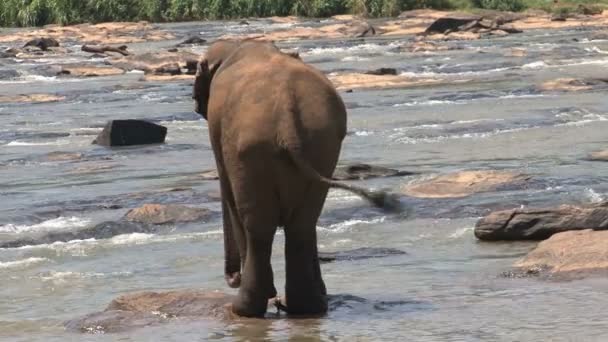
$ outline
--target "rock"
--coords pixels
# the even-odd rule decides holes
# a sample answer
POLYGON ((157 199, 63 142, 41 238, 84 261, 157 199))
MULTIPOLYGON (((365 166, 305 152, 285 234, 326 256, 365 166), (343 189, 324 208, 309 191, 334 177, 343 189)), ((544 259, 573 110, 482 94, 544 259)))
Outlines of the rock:
POLYGON ((0 95, 0 103, 45 103, 62 101, 66 97, 49 94, 29 94, 27 95, 16 95, 10 96, 4 95, 0 95))
POLYGON ((217 170, 214 169, 212 170, 203 171, 200 175, 203 180, 219 180, 219 176, 217 170))
POLYGON ((569 16, 569 14, 567 13, 562 12, 554 14, 551 17, 551 21, 558 22, 562 22, 566 21, 569 16))
POLYGON ((125 146, 147 144, 160 144, 164 142, 168 128, 147 121, 137 120, 112 120, 107 123, 103 130, 92 143, 104 146, 125 146))
POLYGON ((465 171, 438 176, 430 179, 416 182, 402 186, 402 192, 409 196, 423 198, 452 198, 465 197, 475 193, 493 191, 508 185, 517 185, 527 181, 532 177, 519 173, 504 171, 465 171))
POLYGON ((45 157, 45 160, 54 162, 59 161, 73 161, 81 159, 84 155, 82 153, 58 152, 50 152, 52 153, 48 153, 45 157))
POLYGON ((481 18, 480 16, 461 14, 455 14, 447 16, 438 19, 429 26, 425 31, 426 34, 430 34, 439 33, 445 34, 456 31, 460 31, 460 27, 478 22, 481 18))
POLYGON ((17 70, 13 69, 0 69, 0 80, 5 80, 14 79, 20 77, 20 73, 17 70))
POLYGON ((600 15, 603 13, 603 9, 601 7, 597 6, 593 6, 582 4, 578 4, 577 8, 577 12, 584 15, 600 15))
POLYGON ((131 55, 118 58, 114 58, 109 61, 112 66, 128 71, 135 70, 140 70, 146 73, 160 73, 164 70, 169 70, 171 75, 177 69, 186 67, 189 61, 196 61, 200 58, 198 55, 190 52, 182 51, 174 52, 160 51, 135 55, 131 55))
POLYGON ((608 87, 608 79, 584 79, 562 78, 544 82, 538 88, 542 91, 581 91, 595 89, 602 89, 608 87))
POLYGON ((29 41, 24 45, 24 49, 26 47, 36 47, 42 50, 42 51, 46 51, 51 47, 58 47, 60 46, 59 42, 56 39, 52 38, 45 37, 41 38, 36 38, 29 41))
POLYGON ((412 175, 413 173, 405 171, 400 171, 395 169, 356 163, 358 164, 338 165, 335 171, 332 178, 336 180, 361 180, 380 177, 391 177, 412 175))
POLYGON ((593 152, 589 155, 588 159, 590 160, 597 161, 608 161, 608 150, 602 150, 604 151, 599 151, 593 152))
POLYGON ((524 258, 516 262, 513 266, 522 271, 528 273, 546 273, 552 277, 569 278, 580 278, 586 276, 602 274, 603 275, 608 275, 608 231, 594 231, 590 229, 564 232, 553 235, 548 239, 539 243, 537 247, 526 255, 524 258))
POLYGON ((366 88, 403 88, 420 86, 440 83, 441 80, 430 78, 426 79, 422 78, 417 78, 413 79, 402 75, 371 75, 359 73, 350 73, 346 74, 331 74, 328 76, 338 90, 348 90, 366 88))
POLYGON ((124 218, 129 221, 150 224, 160 224, 192 222, 199 221, 209 217, 211 212, 207 209, 201 208, 195 208, 178 205, 147 204, 142 207, 130 210, 124 218))
POLYGON ((187 45, 201 45, 206 43, 208 41, 198 36, 193 36, 191 37, 190 37, 175 46, 179 47, 187 45))
POLYGON ((366 72, 365 74, 374 75, 397 75, 397 70, 394 68, 378 68, 380 69, 371 70, 366 72))
POLYGON ((225 293, 199 290, 176 290, 165 292, 147 292, 137 293, 121 296, 112 301, 104 311, 87 315, 82 318, 65 322, 65 326, 68 330, 83 333, 114 333, 168 322, 178 317, 184 318, 213 319, 225 320, 234 317, 229 307, 234 297, 225 293))
POLYGON ((345 35, 356 38, 365 37, 375 36, 377 33, 377 29, 367 22, 363 21, 354 20, 344 29, 342 31, 345 35))
MULTIPOLYGON (((141 292, 124 295, 112 301, 104 311, 94 313, 75 319, 64 322, 66 329, 73 332, 99 334, 123 332, 148 326, 154 326, 178 320, 213 320, 227 323, 236 322, 241 325, 248 324, 259 327, 260 319, 238 317, 232 313, 231 306, 234 296, 218 291, 208 291, 197 289, 183 289, 160 292, 141 292)), ((403 306, 411 310, 410 306, 415 306, 416 310, 429 309, 429 305, 423 302, 407 300, 377 301, 371 301, 361 297, 345 294, 328 295, 328 312, 332 312, 341 309, 346 309, 354 313, 358 312, 366 316, 375 311, 385 312, 403 306)), ((268 303, 267 319, 284 319, 288 316, 276 312, 275 300, 271 299, 268 303)))
POLYGON ((400 48, 401 51, 414 52, 412 53, 419 52, 446 51, 449 50, 460 49, 457 47, 451 47, 446 45, 440 44, 430 41, 416 41, 406 45, 400 48))
POLYGON ((173 63, 171 64, 167 64, 160 67, 156 68, 153 70, 154 74, 162 74, 175 76, 176 75, 181 75, 181 69, 178 63, 173 63))
POLYGON ((86 77, 105 76, 109 76, 120 75, 125 73, 125 71, 121 69, 112 67, 103 67, 91 65, 66 65, 61 67, 61 71, 57 74, 64 75, 68 75, 78 77, 86 77))
POLYGON ((0 51, 0 58, 15 58, 21 51, 17 50, 19 49, 10 48, 8 49, 3 50, 5 51, 0 51))
POLYGON ((103 222, 94 226, 74 231, 56 231, 43 234, 39 236, 23 238, 10 241, 0 242, 0 248, 17 248, 25 246, 31 246, 45 244, 51 244, 57 242, 66 242, 75 240, 98 239, 107 239, 118 235, 136 233, 149 233, 154 232, 154 229, 148 226, 129 222, 109 222, 103 222))
POLYGON ((237 24, 247 26, 251 25, 248 23, 250 22, 245 21, 247 20, 242 20, 237 24))
POLYGON ((553 234, 571 230, 594 229, 608 229, 608 202, 597 205, 584 207, 565 205, 556 208, 534 209, 517 209, 494 212, 479 220, 476 224, 474 232, 476 237, 481 240, 493 241, 502 240, 541 240, 549 238, 553 234))
POLYGON ((509 52, 505 54, 505 56, 510 57, 523 57, 527 56, 527 50, 523 48, 511 48, 509 52))
POLYGON ((335 252, 318 252, 320 262, 348 261, 375 258, 380 258, 387 257, 395 255, 403 255, 407 254, 407 253, 397 249, 389 248, 371 248, 365 247, 351 250, 335 252))

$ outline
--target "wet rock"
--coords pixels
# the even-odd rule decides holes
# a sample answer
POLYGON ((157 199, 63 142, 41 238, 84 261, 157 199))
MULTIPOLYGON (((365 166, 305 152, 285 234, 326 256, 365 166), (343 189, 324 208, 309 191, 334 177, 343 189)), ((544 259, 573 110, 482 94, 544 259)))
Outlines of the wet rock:
POLYGON ((104 146, 124 146, 148 144, 157 144, 164 143, 167 131, 167 128, 147 121, 139 120, 112 120, 107 123, 103 130, 92 143, 104 146))
POLYGON ((0 242, 0 248, 17 248, 25 246, 31 246, 45 244, 49 244, 57 242, 66 242, 75 240, 96 239, 107 239, 118 235, 136 233, 150 233, 155 230, 148 226, 130 222, 109 222, 103 222, 92 227, 82 229, 74 231, 59 231, 46 233, 39 236, 23 238, 10 241, 0 242))
POLYGON ((0 95, 0 103, 42 103, 55 102, 62 101, 66 97, 49 94, 28 94, 26 95, 0 95))
POLYGON ((602 150, 604 151, 599 151, 593 152, 589 155, 588 160, 597 161, 608 161, 608 150, 602 150))
POLYGON ((406 88, 440 83, 441 80, 430 78, 426 79, 422 78, 417 78, 413 79, 402 75, 373 75, 358 73, 350 73, 346 74, 331 74, 328 76, 334 85, 339 90, 347 90, 367 88, 406 88))
POLYGON ((523 57, 527 56, 528 53, 526 49, 522 48, 511 48, 510 51, 505 54, 505 56, 510 57, 523 57))
POLYGON ((45 160, 54 162, 59 161, 73 161, 81 159, 84 155, 82 153, 70 152, 50 152, 52 153, 49 153, 45 156, 45 160))
POLYGON ((122 45, 117 47, 104 45, 105 46, 90 46, 85 44, 81 48, 82 51, 95 54, 102 55, 102 56, 107 54, 108 52, 112 52, 117 53, 121 55, 126 56, 130 55, 128 48, 126 45, 122 45))
POLYGON ((363 21, 355 20, 348 24, 345 28, 341 29, 340 32, 344 33, 346 36, 358 38, 361 37, 365 37, 376 36, 377 32, 376 28, 367 22, 363 21))
POLYGON ((59 42, 56 39, 52 38, 45 37, 41 38, 36 38, 31 40, 26 43, 23 47, 36 47, 43 51, 47 51, 50 47, 58 47, 60 46, 59 42))
POLYGON ((608 40, 608 33, 607 31, 603 31, 601 32, 595 32, 590 35, 588 39, 591 41, 596 40, 608 40))
POLYGON ((397 75, 397 70, 394 68, 378 68, 380 69, 371 70, 366 72, 365 74, 374 75, 397 75))
POLYGON ((425 30, 425 34, 432 34, 437 33, 446 34, 448 33, 462 30, 461 27, 475 23, 482 19, 480 16, 471 15, 454 13, 454 14, 443 17, 438 19, 425 30))
POLYGON ((563 232, 553 235, 548 239, 539 243, 537 247, 522 259, 512 265, 522 273, 532 273, 538 275, 546 274, 554 278, 581 278, 593 275, 608 275, 608 231, 595 231, 588 229, 584 230, 563 232))
POLYGON ((20 77, 20 73, 16 70, 12 69, 0 69, 0 80, 5 80, 12 79, 20 77))
POLYGON ((357 164, 338 165, 334 173, 332 178, 336 180, 361 180, 382 177, 387 177, 406 176, 414 173, 387 168, 383 167, 357 163, 357 164))
POLYGON ((163 83, 168 82, 175 82, 194 81, 194 75, 188 74, 173 75, 163 74, 148 74, 141 78, 140 81, 153 82, 159 82, 163 83))
POLYGON ((474 233, 478 239, 487 241, 508 240, 544 240, 557 233, 573 230, 594 229, 608 229, 608 202, 592 206, 583 207, 568 205, 563 205, 555 208, 535 209, 517 209, 494 212, 476 222, 474 233))
POLYGON ((590 79, 592 78, 586 79, 561 78, 553 80, 544 82, 538 88, 542 91, 580 91, 596 89, 601 89, 608 88, 608 79, 590 79))
POLYGON ((163 73, 163 69, 169 71, 168 74, 174 75, 176 69, 185 68, 190 61, 196 61, 200 58, 198 55, 190 52, 182 51, 173 52, 163 51, 132 55, 119 58, 114 58, 109 61, 112 66, 128 71, 135 70, 140 70, 146 73, 163 73))
POLYGON ((250 25, 249 22, 248 22, 245 20, 241 20, 239 23, 239 25, 248 26, 250 25))
POLYGON ((569 18, 570 14, 566 12, 558 12, 560 13, 556 13, 551 16, 551 21, 556 22, 563 22, 567 20, 569 18))
POLYGON ((147 204, 142 207, 130 210, 125 217, 127 221, 151 224, 165 224, 174 223, 193 222, 203 220, 209 217, 211 213, 208 209, 200 208, 195 208, 178 205, 147 204))
POLYGON ((601 8, 602 7, 583 4, 578 4, 577 9, 576 11, 581 14, 586 15, 600 15, 605 11, 601 8))
POLYGON ((206 43, 208 41, 198 36, 193 36, 191 37, 190 37, 175 46, 179 47, 187 45, 202 45, 206 43))
POLYGON ((200 175, 203 180, 219 180, 219 175, 217 171, 217 170, 214 169, 212 170, 203 171, 200 175))
POLYGON ((458 49, 458 47, 450 47, 450 46, 429 41, 416 41, 401 47, 400 50, 414 53, 419 52, 423 52, 444 51, 458 49))
POLYGON ((11 48, 7 49, 3 50, 5 51, 0 51, 0 58, 14 58, 21 52, 17 49, 11 48))
POLYGON ((513 186, 525 184, 531 177, 523 174, 513 172, 488 170, 490 171, 463 171, 439 176, 426 180, 416 181, 402 187, 402 192, 409 196, 423 198, 452 198, 465 197, 477 193, 497 190, 506 186, 513 186))
POLYGON ((58 73, 58 75, 68 75, 76 77, 88 77, 105 76, 109 76, 120 75, 125 73, 125 71, 121 69, 112 67, 104 67, 92 65, 66 65, 61 67, 61 69, 58 73))
POLYGON ((397 249, 389 248, 372 248, 366 247, 343 251, 335 252, 318 252, 320 262, 348 261, 375 258, 380 258, 392 256, 397 255, 403 255, 407 254, 407 253, 397 249))
POLYGON ((87 315, 85 317, 65 322, 65 326, 68 330, 83 333, 114 333, 164 323, 176 318, 216 319, 223 320, 229 319, 234 317, 229 307, 234 297, 225 293, 199 290, 177 290, 165 292, 147 292, 137 293, 121 296, 112 301, 104 311, 87 315))
POLYGON ((154 74, 158 74, 173 75, 171 76, 177 75, 181 75, 182 73, 179 64, 175 63, 171 64, 167 64, 160 67, 156 68, 153 70, 154 74))

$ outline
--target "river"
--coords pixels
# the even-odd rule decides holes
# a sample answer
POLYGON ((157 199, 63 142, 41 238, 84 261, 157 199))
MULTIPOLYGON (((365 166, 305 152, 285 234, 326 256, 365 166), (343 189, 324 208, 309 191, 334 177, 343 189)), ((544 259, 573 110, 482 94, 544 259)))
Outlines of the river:
MULTIPOLYGON (((589 29, 573 28, 561 30, 533 30, 506 37, 444 43, 454 48, 446 51, 410 53, 398 49, 413 37, 282 42, 279 46, 300 51, 302 59, 329 74, 391 67, 412 78, 436 78, 444 81, 436 85, 396 89, 359 89, 341 94, 348 108, 348 135, 343 144, 341 162, 362 162, 416 172, 413 176, 360 181, 361 185, 398 190, 401 185, 433 175, 462 170, 510 170, 534 176, 527 187, 511 188, 455 199, 401 199, 415 211, 411 217, 393 216, 369 207, 363 200, 342 191, 331 191, 318 226, 320 250, 334 251, 363 247, 392 247, 408 253, 383 258, 323 264, 323 274, 330 293, 352 295, 387 304, 381 308, 363 304, 334 310, 325 319, 275 320, 227 325, 219 322, 183 321, 116 334, 80 335, 64 330, 63 321, 103 309, 114 297, 130 291, 187 288, 217 289, 230 292, 223 282, 223 243, 220 214, 203 223, 171 225, 149 234, 133 233, 106 239, 92 239, 0 249, 0 339, 10 341, 113 341, 172 340, 257 341, 607 341, 608 280, 592 279, 564 282, 508 278, 500 275, 536 244, 532 243, 481 243, 472 236, 476 220, 493 210, 524 206, 539 207, 568 203, 591 203, 608 198, 608 164, 584 160, 587 153, 606 148, 608 141, 608 98, 602 89, 577 92, 542 92, 536 85, 560 77, 594 77, 608 66, 608 41, 588 41, 589 29), (526 49, 524 57, 509 56, 512 49, 526 49)), ((146 203, 176 203, 221 210, 215 195, 219 183, 200 179, 200 171, 214 168, 206 122, 192 111, 191 82, 140 82, 141 73, 95 78, 63 78, 37 75, 43 65, 89 60, 85 53, 76 53, 70 61, 44 57, 31 61, 0 60, 0 69, 17 69, 19 77, 0 81, 1 94, 51 93, 66 97, 64 101, 39 104, 0 104, 0 242, 45 232, 73 230, 120 219, 128 209, 146 203), (169 127, 166 145, 109 149, 90 144, 108 119, 144 118, 169 127), (44 156, 57 151, 83 154, 78 160, 52 161, 44 156)), ((265 20, 251 20, 249 27, 233 22, 180 23, 159 25, 181 37, 195 31, 211 39, 225 33, 259 32, 269 27, 265 20)), ((273 255, 276 285, 281 293, 284 280, 283 235, 277 235, 273 255)), ((172 46, 176 40, 129 45, 137 52, 172 46)))

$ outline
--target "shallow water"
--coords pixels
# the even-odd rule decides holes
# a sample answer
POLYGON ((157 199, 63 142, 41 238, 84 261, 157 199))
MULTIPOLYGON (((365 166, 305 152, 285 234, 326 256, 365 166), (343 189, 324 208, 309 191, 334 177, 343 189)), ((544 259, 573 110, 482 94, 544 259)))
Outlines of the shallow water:
MULTIPOLYGON (((407 89, 361 90, 342 94, 349 111, 349 134, 343 144, 342 162, 365 162, 423 173, 417 176, 362 181, 366 186, 395 188, 421 177, 458 170, 494 169, 524 172, 534 176, 530 186, 448 200, 402 198, 416 213, 410 218, 393 217, 368 207, 362 200, 341 191, 331 191, 318 227, 321 250, 332 251, 364 247, 393 247, 408 253, 380 259, 342 261, 321 266, 330 293, 343 293, 396 304, 382 311, 366 305, 338 309, 322 320, 272 320, 226 326, 216 322, 184 321, 112 335, 78 335, 65 331, 62 322, 104 308, 116 295, 131 291, 196 287, 229 291, 223 281, 221 218, 216 214, 209 222, 171 226, 151 234, 133 233, 100 240, 92 239, 0 250, 0 339, 13 341, 116 340, 231 341, 235 340, 476 341, 605 341, 608 337, 603 309, 608 305, 608 282, 604 278, 564 282, 501 278, 500 274, 533 247, 533 243, 482 243, 475 240, 472 229, 477 219, 492 210, 515 207, 597 202, 608 198, 608 164, 583 160, 589 152, 605 148, 608 141, 608 98, 603 90, 574 93, 541 93, 535 86, 555 78, 596 76, 608 63, 608 42, 585 40, 590 30, 576 29, 560 31, 532 31, 509 37, 446 43, 459 49, 433 53, 408 53, 397 50, 414 37, 290 42, 280 46, 298 49, 303 59, 326 72, 361 71, 381 67, 394 67, 410 77, 435 77, 446 81, 441 84, 407 89), (526 48, 527 57, 506 57, 511 48, 526 48)), ((17 69, 20 77, 0 80, 2 94, 53 93, 67 97, 63 102, 40 104, 0 104, 0 242, 44 232, 77 229, 122 217, 127 209, 145 203, 178 203, 221 210, 213 194, 218 189, 218 181, 203 181, 196 175, 214 166, 205 122, 192 112, 191 83, 141 82, 139 72, 114 77, 71 79, 40 76, 40 65, 63 62, 50 58, 20 63, 0 59, 0 69, 17 69), (167 144, 144 147, 108 149, 90 144, 108 119, 144 118, 169 127, 167 144), (83 153, 81 160, 50 162, 44 156, 54 151, 83 153), (174 187, 191 188, 181 191, 162 191, 174 187)), ((245 28, 232 22, 183 23, 163 25, 181 36, 200 31, 212 38, 224 33, 260 32, 266 24, 262 19, 245 28)), ((273 258, 278 289, 284 283, 283 236, 277 235, 273 258)), ((133 44, 136 51, 168 46, 176 42, 133 44)), ((86 60, 88 56, 76 54, 76 60, 86 60)))

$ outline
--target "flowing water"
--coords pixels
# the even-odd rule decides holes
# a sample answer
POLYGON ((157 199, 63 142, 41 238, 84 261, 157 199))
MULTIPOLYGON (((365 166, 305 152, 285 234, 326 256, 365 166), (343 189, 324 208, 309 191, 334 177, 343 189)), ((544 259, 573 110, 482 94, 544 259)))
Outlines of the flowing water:
MULTIPOLYGON (((223 252, 220 214, 204 223, 163 226, 157 232, 124 234, 107 239, 91 239, 0 249, 0 340, 17 341, 268 340, 285 341, 606 341, 608 319, 603 311, 608 305, 608 282, 599 278, 566 282, 503 278, 499 275, 535 245, 531 243, 481 243, 472 236, 475 220, 493 210, 516 207, 596 202, 608 198, 608 164, 584 160, 589 152, 608 148, 608 98, 602 89, 571 93, 541 92, 536 86, 546 80, 564 77, 606 76, 608 41, 588 41, 589 29, 579 28, 560 31, 533 30, 509 37, 443 43, 455 48, 448 51, 420 53, 399 52, 414 37, 286 42, 281 47, 298 49, 303 59, 328 73, 358 71, 392 66, 411 78, 439 78, 442 84, 404 89, 362 90, 341 94, 349 110, 348 135, 343 144, 341 162, 362 162, 418 172, 422 175, 364 181, 362 185, 395 189, 418 178, 461 170, 507 169, 535 176, 526 188, 509 188, 459 199, 402 199, 414 209, 414 217, 395 217, 368 207, 362 200, 342 191, 331 191, 318 227, 320 250, 335 251, 363 247, 393 247, 408 253, 384 258, 323 264, 324 277, 330 293, 352 295, 387 304, 380 308, 364 304, 340 308, 322 319, 262 321, 229 325, 217 322, 183 321, 116 334, 80 335, 64 330, 63 322, 104 308, 116 296, 130 291, 187 288, 219 289, 230 293, 223 280, 223 252), (513 47, 527 50, 526 57, 508 57, 513 47)), ((217 196, 218 182, 200 179, 200 172, 214 167, 206 122, 192 112, 191 83, 140 82, 140 72, 110 77, 73 79, 42 76, 44 65, 89 60, 87 55, 75 53, 72 60, 45 58, 32 61, 0 60, 0 70, 18 70, 17 76, 0 80, 1 94, 52 93, 67 97, 63 102, 39 104, 0 104, 0 242, 48 232, 82 229, 103 221, 118 221, 129 208, 146 203, 178 203, 221 211, 217 196), (109 149, 90 144, 108 119, 144 118, 169 127, 166 145, 109 149), (55 151, 81 153, 82 159, 54 162, 45 156, 55 151)), ((210 38, 226 33, 258 32, 283 27, 254 19, 249 27, 230 22, 185 23, 161 25, 181 36, 197 31, 210 38)), ((275 242, 273 260, 279 293, 284 281, 283 238, 280 232, 275 242)), ((167 47, 176 42, 130 44, 135 52, 167 47)))

